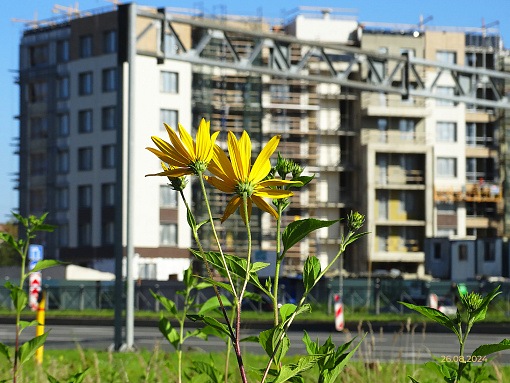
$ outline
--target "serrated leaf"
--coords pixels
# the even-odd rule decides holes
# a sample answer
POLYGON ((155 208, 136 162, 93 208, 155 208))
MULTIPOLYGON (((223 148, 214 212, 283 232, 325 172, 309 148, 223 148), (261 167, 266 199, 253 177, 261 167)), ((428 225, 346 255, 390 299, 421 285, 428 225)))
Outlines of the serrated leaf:
POLYGON ((409 303, 403 302, 398 302, 409 308, 416 311, 430 319, 434 320, 435 322, 440 324, 454 332, 458 337, 459 335, 458 330, 455 325, 452 319, 447 316, 443 313, 438 310, 428 307, 424 306, 420 306, 409 303))
MULTIPOLYGON (((209 311, 216 309, 220 307, 220 304, 217 297, 215 296, 209 299, 204 303, 202 305, 198 313, 200 315, 202 315, 209 311)), ((220 295, 221 301, 224 307, 225 306, 232 306, 231 302, 224 295, 220 295)))
POLYGON ((510 340, 506 339, 505 339, 500 342, 501 343, 495 344, 488 344, 479 346, 478 348, 473 351, 472 356, 485 356, 497 352, 510 349, 510 340))
POLYGON ((168 319, 164 317, 161 317, 158 323, 158 326, 160 331, 165 338, 173 345, 175 349, 178 349, 180 338, 179 334, 174 327, 173 327, 168 319))
POLYGON ((282 322, 284 322, 296 311, 297 307, 295 304, 285 304, 283 305, 282 305, 279 311, 280 311, 280 315, 282 320, 282 322))
POLYGON ((48 260, 42 260, 36 263, 36 264, 33 269, 28 272, 27 275, 31 273, 37 272, 45 269, 61 265, 67 265, 68 263, 61 262, 56 260, 46 259, 48 260))
POLYGON ((28 327, 40 325, 39 324, 36 320, 30 322, 21 320, 19 322, 20 329, 20 333, 26 328, 28 327))
POLYGON ((162 304, 168 312, 174 315, 174 316, 177 315, 177 309, 175 303, 171 300, 161 295, 154 293, 151 289, 150 292, 154 298, 162 304))
POLYGON ((499 291, 500 287, 501 286, 497 286, 494 290, 485 297, 484 298, 478 309, 472 314, 473 322, 484 320, 486 315, 487 310, 490 303, 497 295, 501 294, 501 291, 499 291))
POLYGON ((21 312, 26 306, 28 302, 28 297, 26 292, 8 281, 9 282, 6 282, 4 286, 10 290, 10 296, 15 308, 17 312, 21 312))
POLYGON ((302 339, 303 343, 304 343, 308 354, 311 355, 318 354, 319 350, 318 343, 312 341, 307 332, 308 331, 304 331, 304 335, 302 339))
POLYGON ((309 256, 306 260, 303 269, 303 283, 305 288, 305 292, 309 292, 313 288, 317 282, 319 275, 321 271, 321 267, 320 262, 317 257, 313 256, 309 256))
POLYGON ((190 314, 186 317, 193 321, 200 321, 208 325, 217 330, 223 334, 228 336, 229 337, 231 336, 230 332, 227 326, 221 323, 217 320, 214 318, 208 316, 192 314, 190 314))
POLYGON ((259 342, 269 357, 274 356, 274 362, 277 366, 281 361, 287 352, 290 346, 290 341, 284 330, 279 326, 263 331, 259 335, 259 342))
POLYGON ((283 253, 287 251, 293 246, 304 238, 310 233, 320 228, 328 227, 339 221, 339 220, 328 221, 311 218, 306 218, 308 219, 304 219, 291 222, 285 229, 282 235, 283 253))
POLYGON ((254 262, 251 266, 251 267, 250 271, 254 273, 267 267, 271 264, 270 263, 262 262, 254 262))
POLYGON ((28 341, 23 344, 19 349, 19 354, 18 352, 20 364, 24 364, 26 362, 34 355, 36 351, 39 347, 43 346, 49 333, 47 332, 39 336, 35 337, 28 341))
POLYGON ((300 358, 297 364, 286 365, 282 366, 282 367, 277 377, 272 383, 282 383, 288 381, 299 374, 312 368, 317 364, 317 362, 322 356, 312 355, 314 356, 308 356, 300 358))
POLYGON ((6 345, 0 342, 0 354, 5 356, 10 363, 11 361, 9 347, 6 345))
MULTIPOLYGON (((365 338, 366 336, 366 332, 361 339, 355 347, 349 352, 341 355, 335 360, 335 364, 334 368, 328 370, 328 379, 323 381, 323 383, 334 383, 340 373, 347 364, 359 347, 365 338)), ((348 343, 350 344, 353 340, 348 343)))

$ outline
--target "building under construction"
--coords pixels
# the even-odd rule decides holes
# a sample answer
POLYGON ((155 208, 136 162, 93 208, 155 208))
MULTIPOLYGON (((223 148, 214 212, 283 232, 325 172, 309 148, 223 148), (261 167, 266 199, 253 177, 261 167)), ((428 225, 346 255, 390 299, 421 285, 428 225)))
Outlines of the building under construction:
MULTIPOLYGON (((179 278, 191 259, 187 249, 193 245, 184 207, 162 177, 143 177, 158 170, 159 164, 148 150, 151 135, 165 136, 163 121, 175 128, 178 122, 194 132, 201 118, 211 120, 212 131, 220 130, 219 143, 225 145, 228 130, 239 136, 244 129, 252 136, 254 154, 274 135, 281 134, 280 153, 304 166, 307 174, 315 174, 315 180, 295 195, 283 219, 283 227, 299 218, 339 219, 354 209, 367 215, 365 230, 372 233, 351 247, 345 257, 346 270, 358 273, 395 269, 424 275, 426 240, 435 238, 496 240, 508 234, 505 204, 508 126, 508 58, 497 31, 489 28, 454 29, 413 25, 387 25, 363 22, 336 9, 301 8, 284 20, 226 15, 207 15, 192 9, 159 9, 128 4, 82 14, 76 12, 61 18, 27 26, 20 43, 20 210, 23 215, 49 211, 49 219, 59 227, 56 235, 47 235, 44 242, 49 256, 110 271, 126 251, 134 253, 134 278, 150 279, 179 278)), ((299 275, 306 256, 317 255, 324 266, 336 253, 345 227, 342 223, 320 230, 291 250, 285 261, 284 274, 299 275)), ((274 253, 276 229, 273 218, 255 209, 251 223, 256 251, 274 253)), ((241 255, 247 238, 237 214, 218 227, 226 251, 241 255)), ((199 188, 192 183, 185 193, 200 220, 206 219, 199 188)), ((210 198, 215 214, 221 215, 229 196, 211 190, 210 198)), ((215 246, 206 229, 201 232, 207 245, 215 246)), ((502 265, 498 275, 509 275, 502 265)))

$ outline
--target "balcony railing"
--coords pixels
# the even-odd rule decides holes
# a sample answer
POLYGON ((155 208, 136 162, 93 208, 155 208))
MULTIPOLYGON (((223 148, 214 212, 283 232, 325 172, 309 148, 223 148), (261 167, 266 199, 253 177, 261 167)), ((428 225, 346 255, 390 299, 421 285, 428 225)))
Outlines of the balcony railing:
POLYGON ((363 144, 372 143, 378 143, 401 144, 426 144, 426 137, 425 133, 421 132, 406 132, 395 130, 391 130, 385 131, 364 129, 361 135, 363 144))

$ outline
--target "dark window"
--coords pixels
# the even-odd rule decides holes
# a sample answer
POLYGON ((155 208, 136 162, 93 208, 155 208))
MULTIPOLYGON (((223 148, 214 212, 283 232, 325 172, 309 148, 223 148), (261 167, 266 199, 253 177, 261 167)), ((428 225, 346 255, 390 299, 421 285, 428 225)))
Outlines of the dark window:
POLYGON ((69 98, 69 91, 70 87, 69 78, 70 77, 67 76, 57 79, 57 98, 61 99, 65 99, 69 98))
POLYGON ((30 174, 33 175, 45 175, 46 173, 47 166, 46 165, 46 157, 45 153, 34 153, 30 155, 30 174))
POLYGON ((83 110, 79 111, 78 116, 78 129, 79 133, 89 133, 93 131, 93 125, 92 121, 94 120, 92 118, 93 116, 91 108, 86 110, 83 110))
POLYGON ((67 150, 59 150, 57 153, 57 173, 62 174, 67 174, 69 171, 69 151, 67 150))
POLYGON ((106 145, 102 146, 102 168, 105 169, 114 168, 115 166, 115 146, 113 145, 106 145))
POLYGON ((104 69, 102 73, 102 84, 103 92, 111 92, 116 90, 117 88, 117 73, 116 68, 107 68, 109 69, 104 69))
POLYGON ((495 256, 495 243, 492 241, 487 241, 485 242, 484 261, 487 262, 494 262, 496 257, 495 256))
POLYGON ((93 42, 92 35, 86 35, 80 37, 79 46, 80 58, 84 58, 92 56, 93 50, 93 42))
POLYGON ((105 130, 114 130, 116 127, 116 110, 115 106, 110 106, 108 107, 103 107, 102 110, 102 129, 105 130))
POLYGON ((79 95, 83 96, 84 95, 91 95, 93 91, 93 74, 94 73, 90 72, 79 73, 79 95))
POLYGON ((82 185, 78 186, 78 207, 81 208, 88 208, 92 207, 92 186, 90 185, 82 185))
POLYGON ((78 245, 81 246, 90 246, 92 243, 92 227, 90 222, 81 222, 83 223, 79 223, 78 230, 78 245))
POLYGON ((107 183, 102 185, 102 206, 105 207, 110 207, 115 205, 115 184, 113 183, 107 183))
POLYGON ((114 30, 109 30, 111 31, 106 31, 103 36, 103 52, 106 53, 115 53, 117 50, 117 32, 114 30))
POLYGON ((30 47, 30 66, 34 67, 35 66, 39 66, 44 65, 49 63, 49 51, 48 46, 49 45, 45 44, 43 45, 39 45, 30 47))
POLYGON ((461 261, 467 261, 468 259, 468 250, 467 245, 463 244, 460 244, 458 248, 458 260, 461 261))
POLYGON ((33 138, 43 138, 47 137, 48 130, 48 126, 47 119, 46 117, 36 116, 38 117, 32 117, 30 120, 30 137, 33 138))
POLYGON ((441 244, 439 243, 435 243, 434 246, 433 256, 434 260, 440 260, 441 258, 441 244))
POLYGON ((60 62, 65 62, 69 61, 69 41, 67 40, 61 40, 57 42, 57 61, 60 62))
POLYGON ((48 89, 46 81, 34 81, 28 85, 28 101, 33 103, 36 102, 42 102, 46 101, 47 97, 47 93, 48 89))
POLYGON ((58 135, 61 137, 65 137, 69 135, 69 114, 67 113, 62 113, 57 115, 57 123, 58 135))
POLYGON ((78 149, 78 170, 83 171, 85 171, 92 170, 93 164, 93 160, 92 153, 93 155, 92 147, 87 147, 83 148, 78 149))

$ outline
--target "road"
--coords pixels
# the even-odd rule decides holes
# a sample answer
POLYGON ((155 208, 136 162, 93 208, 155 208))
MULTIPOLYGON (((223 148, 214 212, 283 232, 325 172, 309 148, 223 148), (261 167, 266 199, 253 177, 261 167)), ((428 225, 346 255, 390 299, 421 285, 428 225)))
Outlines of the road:
MULTIPOLYGON (((373 334, 368 334, 356 356, 368 360, 382 360, 386 361, 399 360, 411 363, 423 363, 431 360, 431 353, 438 357, 448 356, 453 357, 458 355, 457 338, 453 334, 435 333, 381 332, 373 334)), ((106 349, 113 344, 113 328, 109 326, 100 326, 54 325, 45 329, 51 330, 46 343, 47 349, 66 349, 75 348, 78 343, 83 348, 106 349)), ((135 327, 135 347, 142 349, 153 349, 156 344, 167 350, 171 349, 156 327, 135 327)), ((465 350, 465 355, 469 355, 478 345, 498 342, 505 338, 509 338, 509 334, 470 334, 465 350)), ((207 352, 222 350, 225 343, 220 339, 212 337, 207 341, 191 338, 185 342, 186 347, 207 352)), ((290 333, 291 348, 289 354, 302 354, 306 353, 301 339, 303 335, 303 331, 295 331, 290 333)), ((0 324, 0 342, 12 345, 14 341, 14 325, 0 324)), ((339 345, 347 341, 357 334, 348 333, 331 333, 334 344, 339 345)), ((243 342, 241 347, 248 352, 259 353, 263 350, 257 343, 243 342)), ((314 341, 318 338, 324 341, 331 334, 327 332, 310 331, 309 335, 314 341)), ((498 363, 510 364, 510 351, 499 353, 496 359, 498 363)), ((24 331, 23 339, 27 339, 34 335, 34 328, 29 328, 24 331)), ((243 337, 256 334, 256 330, 244 330, 243 337)))

